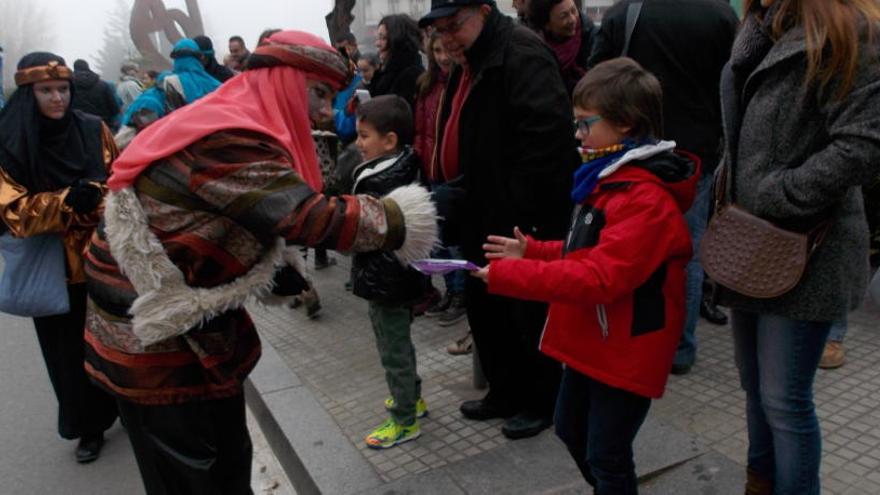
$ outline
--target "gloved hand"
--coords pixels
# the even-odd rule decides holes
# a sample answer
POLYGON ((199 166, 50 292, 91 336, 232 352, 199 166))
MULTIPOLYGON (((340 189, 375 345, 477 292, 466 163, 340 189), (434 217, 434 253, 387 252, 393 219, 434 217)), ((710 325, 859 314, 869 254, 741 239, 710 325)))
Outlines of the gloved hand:
POLYGON ((93 212, 101 203, 103 196, 102 189, 84 179, 78 179, 69 189, 68 193, 63 202, 69 206, 78 214, 87 214, 93 212))

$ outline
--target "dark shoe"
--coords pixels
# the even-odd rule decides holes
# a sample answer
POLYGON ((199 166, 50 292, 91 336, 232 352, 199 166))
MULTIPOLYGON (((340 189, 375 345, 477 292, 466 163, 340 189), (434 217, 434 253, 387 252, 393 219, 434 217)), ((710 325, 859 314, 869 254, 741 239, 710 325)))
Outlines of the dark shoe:
POLYGON ((104 438, 102 433, 95 435, 88 435, 80 438, 75 454, 76 461, 83 464, 95 461, 99 456, 104 443, 104 438))
POLYGON ((427 309, 437 303, 442 297, 439 291, 432 286, 413 307, 413 312, 414 316, 419 316, 424 315, 427 309))
POLYGON ((688 374, 691 370, 693 365, 691 364, 673 364, 671 370, 671 374, 679 376, 688 374))
POLYGON ((745 495, 773 495, 774 485, 772 480, 760 476, 750 469, 747 469, 747 482, 745 488, 745 495))
POLYGON ((322 270, 337 264, 337 260, 334 258, 329 258, 321 260, 316 258, 315 263, 315 270, 322 270))
POLYGON ((465 418, 475 420, 485 420, 497 418, 507 418, 512 416, 517 412, 511 409, 504 408, 492 403, 485 399, 465 401, 460 407, 460 411, 465 418))
POLYGON ((532 437, 538 434, 552 425, 553 421, 549 416, 539 415, 526 412, 522 412, 510 418, 505 422, 501 429, 504 436, 513 440, 532 437))
POLYGON ((456 294, 451 297, 451 302, 448 308, 438 319, 438 325, 445 327, 453 325, 465 319, 467 315, 467 311, 463 294, 456 294))
POLYGON ((450 306, 452 299, 452 295, 447 291, 443 296, 438 302, 434 304, 425 311, 424 315, 428 317, 434 317, 441 316, 450 306))
POLYGON ((353 289, 353 284, 350 280, 344 283, 344 289, 349 292, 351 292, 353 289))
POLYGON ((322 308, 318 294, 315 288, 313 287, 308 290, 301 293, 300 298, 305 306, 308 318, 313 319, 317 318, 322 308))
POLYGON ((718 325, 726 325, 728 322, 728 316, 720 309, 709 301, 704 299, 700 305, 700 315, 709 322, 718 325))

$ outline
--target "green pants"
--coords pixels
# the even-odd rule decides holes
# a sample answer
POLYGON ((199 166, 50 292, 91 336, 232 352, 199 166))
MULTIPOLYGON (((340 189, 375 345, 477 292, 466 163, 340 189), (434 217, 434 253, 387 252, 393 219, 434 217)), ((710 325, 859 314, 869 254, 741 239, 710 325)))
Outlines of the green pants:
POLYGON ((416 358, 411 336, 410 325, 413 318, 411 305, 384 305, 370 301, 369 312, 382 365, 385 370, 387 384, 395 404, 390 413, 393 419, 401 425, 410 425, 415 421, 416 403, 421 394, 421 380, 416 371, 416 358))

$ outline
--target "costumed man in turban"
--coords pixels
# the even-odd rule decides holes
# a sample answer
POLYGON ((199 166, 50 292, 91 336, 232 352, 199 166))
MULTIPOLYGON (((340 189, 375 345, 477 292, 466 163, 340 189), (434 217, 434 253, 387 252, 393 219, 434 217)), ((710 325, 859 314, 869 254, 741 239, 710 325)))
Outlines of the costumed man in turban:
POLYGON ((104 441, 103 432, 111 426, 117 416, 115 399, 90 383, 84 369, 84 324, 86 312, 86 279, 83 269, 83 250, 100 218, 107 172, 117 153, 111 132, 99 117, 70 109, 71 100, 77 96, 71 82, 73 73, 65 64, 64 59, 51 53, 35 52, 22 57, 15 74, 17 88, 0 114, 0 233, 22 238, 44 235, 56 235, 63 238, 70 310, 66 314, 33 317, 39 343, 59 406, 58 431, 64 439, 79 439, 75 460, 84 463, 97 459, 104 441))
POLYGON ((148 494, 241 494, 250 493, 251 443, 245 421, 243 382, 260 357, 260 341, 243 303, 251 297, 269 293, 275 280, 286 286, 286 244, 359 252, 383 249, 395 251, 402 263, 427 256, 436 241, 436 212, 427 191, 414 185, 397 189, 381 200, 367 196, 325 197, 309 119, 332 119, 332 97, 351 78, 346 61, 320 38, 298 31, 277 32, 249 58, 247 70, 209 95, 165 117, 139 134, 113 165, 105 215, 87 251, 90 302, 86 331, 87 370, 96 382, 116 395, 148 494))

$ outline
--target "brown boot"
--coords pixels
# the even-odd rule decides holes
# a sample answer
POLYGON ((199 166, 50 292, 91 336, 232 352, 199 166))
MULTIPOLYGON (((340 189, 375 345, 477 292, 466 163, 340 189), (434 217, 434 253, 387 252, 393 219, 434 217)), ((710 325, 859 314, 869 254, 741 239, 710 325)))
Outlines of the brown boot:
POLYGON ((822 369, 835 369, 841 367, 845 361, 845 351, 842 342, 828 341, 825 346, 820 362, 818 366, 822 369))
POLYGON ((747 482, 745 486, 745 495, 773 495, 773 481, 762 477, 758 475, 751 470, 747 468, 747 482))

